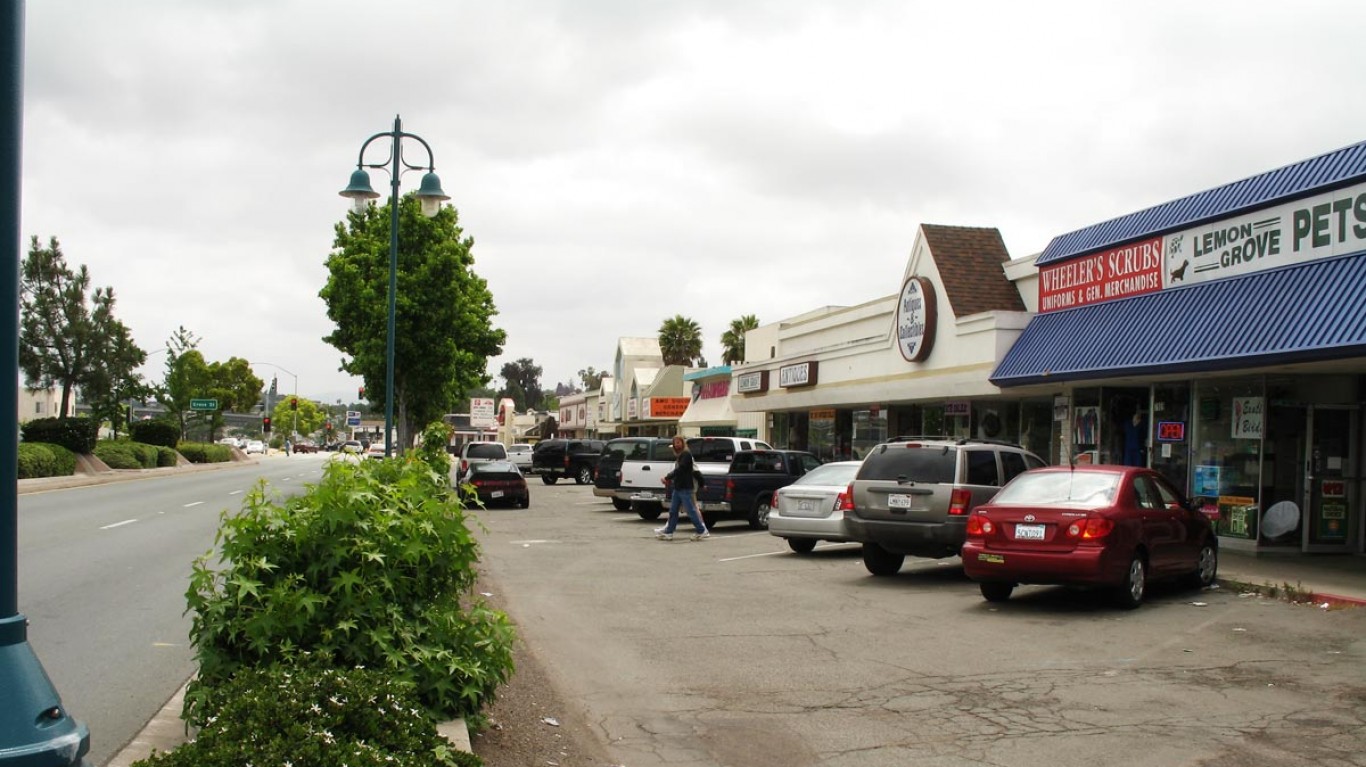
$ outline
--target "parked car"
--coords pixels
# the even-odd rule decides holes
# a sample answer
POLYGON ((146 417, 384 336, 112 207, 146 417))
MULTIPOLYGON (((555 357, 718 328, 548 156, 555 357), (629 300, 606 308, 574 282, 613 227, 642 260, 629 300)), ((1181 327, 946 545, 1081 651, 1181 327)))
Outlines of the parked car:
POLYGON ((318 446, 310 442, 300 442, 292 445, 292 449, 295 453, 306 454, 317 453, 320 449, 318 446))
POLYGON ((484 506, 507 505, 529 508, 529 489, 525 478, 517 466, 509 460, 485 460, 470 464, 467 481, 472 486, 477 497, 484 506))
POLYGON ((795 481, 809 471, 821 465, 821 461, 810 453, 804 451, 760 449, 736 451, 726 472, 718 474, 703 474, 703 484, 697 491, 698 506, 709 529, 722 519, 736 518, 745 520, 751 529, 765 529, 768 525, 774 491, 795 481))
POLYGON ((594 479, 594 495, 598 497, 610 498, 614 507, 618 510, 625 511, 631 508, 630 499, 618 497, 617 492, 621 485, 622 477, 622 465, 625 460, 645 460, 648 456, 651 443, 656 442, 660 438, 644 437, 624 437, 606 440, 600 453, 594 479))
POLYGON ((1051 467, 1022 473, 968 517, 962 555, 965 573, 978 583, 984 599, 993 602, 1007 601, 1017 584, 1045 584, 1112 588, 1119 605, 1130 610, 1142 604, 1150 580, 1178 577, 1191 587, 1208 587, 1217 577, 1218 541, 1208 517, 1156 471, 1138 467, 1093 465, 1082 467, 1051 467))
POLYGON ((341 443, 339 450, 340 452, 359 455, 364 452, 365 448, 360 441, 354 440, 348 440, 341 443))
POLYGON ((769 534, 783 538, 794 553, 809 554, 820 540, 842 542, 853 540, 845 526, 845 514, 854 507, 849 487, 861 465, 861 461, 839 461, 824 464, 811 470, 791 483, 774 491, 770 504, 771 510, 768 519, 769 534))
POLYGON ((364 454, 366 458, 375 459, 382 459, 386 457, 385 452, 385 446, 383 442, 377 441, 369 444, 365 449, 364 454))
POLYGON ((506 446, 500 442, 488 441, 472 441, 464 444, 461 448, 458 471, 458 475, 461 481, 468 481, 470 473, 472 467, 481 463, 491 461, 508 461, 509 457, 506 446))
POLYGON ((577 485, 593 484, 598 460, 604 444, 603 440, 583 439, 549 439, 537 442, 533 451, 531 472, 539 474, 544 484, 553 485, 561 478, 573 478, 577 485))
POLYGON ((511 462, 524 472, 530 469, 532 463, 533 445, 528 443, 518 443, 507 446, 508 457, 511 462))
POLYGON ((247 454, 265 454, 266 450, 265 444, 260 440, 248 440, 244 449, 247 454))
POLYGON ((1018 445, 993 440, 934 438, 899 438, 872 448, 850 486, 854 507, 845 517, 847 529, 853 538, 863 543, 863 564, 873 576, 892 576, 900 570, 906 556, 941 558, 958 556, 964 542, 967 517, 973 509, 989 500, 1004 484, 1026 470, 1044 466, 1046 462, 1018 445))

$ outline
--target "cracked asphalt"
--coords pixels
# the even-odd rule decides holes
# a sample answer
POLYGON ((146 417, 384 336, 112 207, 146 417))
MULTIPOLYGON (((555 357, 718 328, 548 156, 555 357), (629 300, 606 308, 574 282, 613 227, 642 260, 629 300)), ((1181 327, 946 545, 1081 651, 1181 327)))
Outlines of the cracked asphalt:
MULTIPOLYGON (((661 523, 616 510, 585 487, 534 483, 531 508, 479 511, 487 581, 538 658, 568 725, 597 739, 612 765, 846 767, 991 765, 1000 767, 1326 765, 1366 765, 1366 609, 1323 609, 1219 589, 1193 591, 1157 585, 1147 604, 1132 612, 1116 610, 1099 594, 1025 586, 1005 605, 988 605, 954 561, 909 560, 898 577, 868 576, 855 546, 823 545, 808 556, 792 554, 781 540, 734 522, 720 524, 709 542, 655 541, 651 529, 661 523)), ((558 766, 574 767, 572 754, 558 766)))

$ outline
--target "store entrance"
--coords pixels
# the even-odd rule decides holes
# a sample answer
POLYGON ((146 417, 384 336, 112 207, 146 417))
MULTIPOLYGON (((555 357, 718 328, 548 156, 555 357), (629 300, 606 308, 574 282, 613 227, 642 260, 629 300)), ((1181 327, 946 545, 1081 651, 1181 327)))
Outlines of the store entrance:
POLYGON ((1360 501, 1357 497, 1359 458, 1355 449, 1359 410, 1355 408, 1296 404, 1273 404, 1268 421, 1268 431, 1262 476, 1269 486, 1263 488, 1263 509, 1259 533, 1264 545, 1295 546, 1306 552, 1352 552, 1354 534, 1360 527, 1360 501))

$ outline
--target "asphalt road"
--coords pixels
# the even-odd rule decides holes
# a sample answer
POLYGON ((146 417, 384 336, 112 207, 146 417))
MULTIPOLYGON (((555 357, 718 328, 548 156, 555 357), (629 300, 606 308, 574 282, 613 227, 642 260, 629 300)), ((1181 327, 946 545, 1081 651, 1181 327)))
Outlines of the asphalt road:
POLYGON ((1005 605, 986 604, 955 561, 911 560, 896 578, 872 578, 853 546, 823 545, 807 556, 792 554, 781 540, 726 522, 705 542, 653 540, 656 525, 595 498, 588 487, 533 483, 531 508, 479 511, 483 566, 521 632, 574 708, 559 717, 593 729, 617 763, 634 766, 887 767, 911 764, 1076 767, 1366 764, 1366 610, 1326 610, 1217 589, 1194 591, 1156 587, 1147 604, 1132 612, 1117 610, 1097 594, 1025 586, 1005 605))
POLYGON ((102 764, 128 742, 190 676, 195 668, 187 638, 191 619, 183 614, 192 560, 212 549, 220 512, 239 509, 245 494, 262 478, 282 494, 319 478, 324 456, 265 457, 259 461, 217 471, 19 495, 19 609, 30 620, 29 641, 68 710, 91 728, 91 763, 102 764))

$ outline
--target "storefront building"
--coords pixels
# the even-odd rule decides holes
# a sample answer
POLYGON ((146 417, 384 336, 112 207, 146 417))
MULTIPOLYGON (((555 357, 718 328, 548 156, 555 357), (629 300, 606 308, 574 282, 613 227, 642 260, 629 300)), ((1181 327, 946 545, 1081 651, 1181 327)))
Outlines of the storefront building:
POLYGON ((997 229, 921 225, 896 293, 855 306, 822 308, 750 331, 746 336, 746 360, 732 371, 731 405, 737 415, 762 414, 758 437, 778 447, 807 450, 826 460, 862 457, 872 446, 895 436, 931 435, 1018 441, 1042 454, 1049 447, 1052 400, 1043 394, 1006 393, 987 379, 1031 317, 1008 271, 1010 259, 997 229))
POLYGON ((690 403, 678 422, 679 433, 687 437, 702 436, 732 436, 757 438, 762 417, 756 413, 737 414, 732 407, 731 395, 732 383, 732 368, 728 364, 689 372, 683 376, 685 387, 691 386, 690 403))
POLYGON ((1047 459, 1056 463, 1106 462, 1152 466, 1202 500, 1228 548, 1259 552, 1364 552, 1362 403, 1366 398, 1366 146, 1365 142, 1056 237, 1035 261, 1038 272, 1037 312, 989 379, 1007 392, 1051 398, 1053 411, 1047 459))

